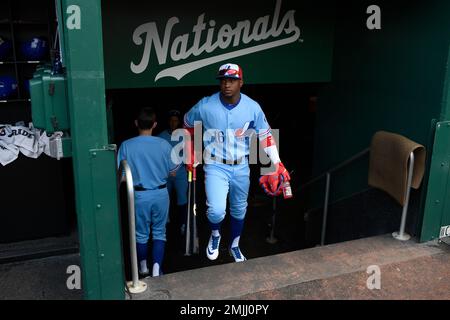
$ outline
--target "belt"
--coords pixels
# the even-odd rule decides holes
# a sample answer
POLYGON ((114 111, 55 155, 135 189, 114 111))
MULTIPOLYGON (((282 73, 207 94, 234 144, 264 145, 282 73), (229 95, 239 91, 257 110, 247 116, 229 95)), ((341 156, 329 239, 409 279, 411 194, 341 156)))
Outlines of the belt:
POLYGON ((241 158, 233 161, 231 161, 224 159, 217 159, 217 161, 223 163, 223 164, 232 165, 244 164, 246 158, 248 161, 249 156, 248 155, 246 156, 241 158))
POLYGON ((137 191, 146 191, 151 190, 162 189, 166 188, 166 184, 162 184, 164 185, 161 185, 153 189, 148 189, 141 186, 140 185, 134 186, 134 190, 137 191))

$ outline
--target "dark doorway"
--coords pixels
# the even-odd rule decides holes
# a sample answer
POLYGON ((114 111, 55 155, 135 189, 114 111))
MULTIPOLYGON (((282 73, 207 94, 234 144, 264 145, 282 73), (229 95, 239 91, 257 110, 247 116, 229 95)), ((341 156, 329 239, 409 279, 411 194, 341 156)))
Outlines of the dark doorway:
MULTIPOLYGON (((292 173, 292 185, 294 189, 311 178, 315 108, 315 99, 319 85, 315 84, 290 84, 276 85, 269 84, 265 85, 244 85, 242 91, 261 105, 272 128, 280 130, 280 153, 282 161, 292 173)), ((248 201, 249 203, 241 243, 242 250, 249 259, 306 248, 302 203, 294 194, 294 198, 289 200, 277 199, 276 211, 273 210, 273 199, 265 195, 258 184, 260 166, 251 164, 251 184, 248 201), (271 235, 274 213, 275 215, 274 235, 277 243, 268 243, 267 238, 271 235)), ((133 123, 136 112, 140 107, 151 106, 157 110, 158 126, 155 133, 158 134, 167 128, 167 112, 172 109, 178 109, 184 114, 203 97, 214 93, 219 89, 214 86, 193 87, 107 90, 107 98, 112 111, 113 125, 111 131, 112 142, 118 145, 137 134, 133 123)), ((199 256, 185 256, 185 242, 179 228, 180 222, 174 209, 175 203, 171 202, 170 222, 167 226, 167 246, 164 264, 164 272, 169 273, 234 261, 228 253, 229 231, 229 214, 227 214, 221 230, 223 236, 219 258, 213 262, 206 258, 205 251, 210 232, 206 214, 206 205, 203 170, 199 168, 197 186, 197 205, 200 251, 199 256)), ((129 250, 126 243, 124 247, 125 261, 128 261, 129 250)), ((122 211, 126 210, 126 205, 122 204, 122 211)), ((127 200, 121 195, 122 202, 127 200)), ((124 238, 127 243, 128 234, 124 238)))

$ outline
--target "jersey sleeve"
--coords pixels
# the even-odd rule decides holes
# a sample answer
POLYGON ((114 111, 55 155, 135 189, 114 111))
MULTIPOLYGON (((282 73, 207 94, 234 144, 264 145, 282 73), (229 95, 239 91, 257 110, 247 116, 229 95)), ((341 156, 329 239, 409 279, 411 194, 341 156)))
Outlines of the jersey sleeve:
POLYGON ((187 128, 194 128, 194 125, 196 121, 201 121, 200 108, 201 105, 203 100, 201 100, 185 114, 184 119, 184 127, 187 128))
POLYGON ((264 113, 259 105, 258 105, 256 109, 255 125, 255 129, 259 139, 261 140, 266 138, 271 135, 271 128, 268 122, 264 113))
POLYGON ((181 164, 182 163, 176 163, 174 158, 172 156, 172 147, 168 142, 164 140, 163 143, 164 154, 166 155, 167 163, 169 169, 169 173, 173 173, 177 171, 180 168, 181 164))

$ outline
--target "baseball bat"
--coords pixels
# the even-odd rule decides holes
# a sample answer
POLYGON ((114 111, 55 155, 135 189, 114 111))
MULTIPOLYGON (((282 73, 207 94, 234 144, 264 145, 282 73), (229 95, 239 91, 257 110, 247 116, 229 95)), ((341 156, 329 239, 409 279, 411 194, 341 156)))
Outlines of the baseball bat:
POLYGON ((192 249, 193 254, 198 254, 199 252, 199 242, 197 229, 197 225, 196 214, 197 216, 196 207, 196 168, 194 168, 193 171, 193 251, 192 249))
POLYGON ((188 204, 187 211, 186 232, 186 239, 185 256, 190 256, 191 254, 191 234, 190 230, 191 228, 190 224, 191 208, 191 197, 192 177, 192 172, 188 170, 188 204))

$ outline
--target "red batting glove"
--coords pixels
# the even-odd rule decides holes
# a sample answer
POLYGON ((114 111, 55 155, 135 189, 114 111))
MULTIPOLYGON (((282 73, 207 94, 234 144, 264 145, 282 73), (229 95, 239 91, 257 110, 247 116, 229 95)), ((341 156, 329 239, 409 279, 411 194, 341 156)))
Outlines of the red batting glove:
POLYGON ((283 192, 281 187, 284 182, 290 180, 290 175, 284 166, 281 162, 276 164, 276 171, 270 174, 261 176, 259 180, 259 183, 265 192, 267 194, 271 196, 278 196, 283 192))
POLYGON ((282 180, 284 181, 290 181, 291 178, 290 177, 289 173, 282 163, 281 162, 277 164, 277 174, 284 179, 282 180))

